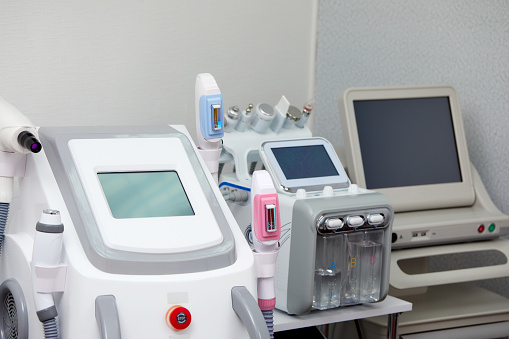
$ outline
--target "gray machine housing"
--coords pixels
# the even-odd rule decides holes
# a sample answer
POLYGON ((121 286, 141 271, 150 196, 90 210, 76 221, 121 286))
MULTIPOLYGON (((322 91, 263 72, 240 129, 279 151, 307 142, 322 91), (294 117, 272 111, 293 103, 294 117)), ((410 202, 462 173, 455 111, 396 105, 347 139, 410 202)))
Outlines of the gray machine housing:
MULTIPOLYGON (((384 232, 383 245, 382 272, 380 290, 380 301, 386 298, 389 287, 389 272, 391 244, 391 227, 393 216, 391 204, 384 195, 374 192, 309 199, 296 200, 292 210, 291 240, 288 267, 289 266, 286 295, 277 294, 277 300, 281 308, 286 296, 286 310, 290 314, 303 314, 312 310, 315 270, 317 237, 321 234, 319 227, 321 217, 326 216, 330 217, 335 216, 356 215, 365 216, 371 212, 383 210, 386 218, 382 225, 376 227, 363 227, 343 231, 348 233, 369 231, 380 228, 384 232)), ((328 233, 332 236, 338 233, 328 233)), ((278 262, 279 266, 285 263, 278 262)))
MULTIPOLYGON (((308 313, 313 309, 315 282, 315 276, 318 238, 365 232, 378 231, 383 231, 380 288, 380 293, 378 301, 384 300, 388 293, 389 285, 390 258, 393 216, 393 210, 389 200, 383 194, 363 189, 344 189, 335 191, 329 196, 325 196, 320 192, 310 193, 306 198, 299 198, 294 194, 278 193, 281 219, 281 237, 278 258, 276 264, 275 286, 276 294, 276 308, 293 315, 300 315, 308 313), (356 228, 345 227, 336 231, 324 231, 323 226, 324 221, 328 218, 338 217, 344 219, 348 216, 361 216, 366 220, 367 215, 373 213, 383 213, 385 218, 383 223, 374 227, 366 224, 356 228)), ((227 202, 248 242, 252 245, 251 230, 251 208, 250 204, 239 202, 227 202)), ((250 189, 233 183, 224 182, 220 184, 222 190, 229 190, 250 189)), ((345 248, 335 248, 336 251, 343 251, 345 248)), ((338 306, 349 306, 344 303, 338 306)))

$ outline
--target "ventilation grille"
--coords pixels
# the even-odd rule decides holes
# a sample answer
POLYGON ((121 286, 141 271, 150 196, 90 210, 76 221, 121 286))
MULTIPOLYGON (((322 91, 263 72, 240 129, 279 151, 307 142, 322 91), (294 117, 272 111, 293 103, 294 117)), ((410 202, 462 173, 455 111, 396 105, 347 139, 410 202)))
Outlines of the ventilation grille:
POLYGON ((7 292, 4 299, 3 304, 3 310, 2 314, 3 318, 2 320, 3 334, 5 335, 5 339, 18 339, 18 320, 16 303, 14 298, 11 292, 7 292))

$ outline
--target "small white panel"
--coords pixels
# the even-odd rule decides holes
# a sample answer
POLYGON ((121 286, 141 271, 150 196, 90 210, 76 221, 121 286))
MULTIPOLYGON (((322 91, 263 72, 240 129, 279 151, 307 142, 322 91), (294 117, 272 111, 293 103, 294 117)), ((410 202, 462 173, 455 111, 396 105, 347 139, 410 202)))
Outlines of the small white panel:
POLYGON ((34 266, 33 269, 35 270, 36 282, 35 284, 36 292, 43 293, 64 292, 65 288, 66 276, 67 270, 67 266, 63 265, 51 267, 38 266, 34 266))
POLYGON ((180 304, 184 304, 189 302, 189 293, 187 292, 169 292, 167 295, 167 303, 170 304, 175 305, 180 304))
POLYGON ((106 246, 113 249, 135 252, 156 253, 176 253, 201 249, 222 243, 223 237, 207 200, 198 181, 185 149, 178 138, 119 138, 117 139, 74 139, 69 142, 69 148, 101 235, 106 246), (183 216, 117 219, 113 217, 97 175, 98 172, 146 172, 148 171, 176 171, 195 214, 191 216, 183 216))
POLYGON ((0 151, 0 176, 5 177, 22 177, 25 175, 26 159, 26 154, 15 153, 3 151, 0 151))

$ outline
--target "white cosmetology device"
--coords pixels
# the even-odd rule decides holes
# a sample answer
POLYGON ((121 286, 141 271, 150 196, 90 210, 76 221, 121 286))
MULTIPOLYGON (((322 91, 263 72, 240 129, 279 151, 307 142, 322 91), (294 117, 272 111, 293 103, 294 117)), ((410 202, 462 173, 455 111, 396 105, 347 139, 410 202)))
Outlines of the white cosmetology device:
MULTIPOLYGON (((304 123, 297 127, 295 123, 289 124, 289 128, 282 128, 287 119, 286 116, 291 106, 287 98, 283 95, 275 107, 265 103, 261 103, 254 106, 250 104, 247 109, 240 114, 232 114, 238 110, 238 107, 234 106, 230 108, 232 117, 241 116, 231 122, 236 124, 234 129, 228 128, 223 138, 223 151, 219 162, 224 163, 233 162, 235 169, 234 173, 228 173, 224 170, 219 174, 223 177, 219 183, 239 181, 248 186, 251 184, 251 175, 254 171, 253 166, 261 161, 259 154, 259 147, 262 142, 269 140, 281 140, 311 137, 311 131, 304 123), (251 162, 251 168, 247 165, 251 162)), ((306 104, 306 120, 312 109, 310 105, 306 104)), ((228 124, 230 123, 230 118, 227 118, 228 124)))
POLYGON ((273 338, 273 310, 276 304, 276 300, 274 280, 276 269, 276 262, 278 251, 278 244, 280 239, 281 233, 280 211, 279 206, 278 196, 270 176, 267 171, 255 171, 253 175, 251 195, 252 219, 252 236, 257 274, 257 282, 258 304, 265 318, 272 338, 273 338))
POLYGON ((218 175, 219 157, 221 153, 222 147, 221 139, 224 135, 224 126, 223 99, 219 88, 215 80, 211 74, 207 73, 197 75, 195 89, 196 133, 197 131, 198 147, 200 153, 216 182, 218 181, 218 175))
POLYGON ((348 171, 352 181, 363 187, 383 193, 390 199, 395 211, 393 248, 419 247, 437 244, 492 239, 497 237, 509 228, 509 217, 500 212, 492 202, 477 172, 470 162, 462 119, 458 94, 451 85, 384 87, 374 88, 354 88, 346 90, 339 98, 341 124, 345 141, 345 152, 348 171))
MULTIPOLYGON (((131 339, 138 338, 204 338, 214 336, 225 338, 269 338, 268 330, 256 300, 256 279, 253 255, 191 139, 183 126, 132 126, 128 127, 41 127, 38 131, 43 148, 41 152, 26 156, 26 168, 20 176, 20 196, 15 198, 12 216, 6 232, 0 272, 3 322, 0 333, 13 333, 20 339, 38 339, 43 337, 43 329, 39 321, 56 315, 56 325, 63 338, 131 339)), ((47 327, 46 338, 59 338, 52 327, 47 327)))
MULTIPOLYGON (((266 141, 261 144, 259 152, 264 165, 271 176, 278 194, 281 219, 281 241, 276 266, 276 308, 291 314, 304 314, 314 309, 321 310, 383 300, 388 292, 391 226, 393 213, 388 199, 381 194, 352 186, 333 148, 327 140, 320 138, 303 138, 290 140, 266 141)), ((249 242, 255 247, 249 203, 227 201, 229 206, 249 242)), ((221 189, 229 191, 250 190, 244 181, 234 179, 228 174, 221 177, 221 189)), ((242 156, 247 153, 243 150, 233 156, 242 156)), ((239 160, 235 159, 236 169, 239 160)))
MULTIPOLYGON (((399 318, 399 334, 406 338, 496 338, 509 336, 509 304, 507 298, 466 283, 471 281, 507 277, 509 273, 509 248, 507 239, 495 239, 509 232, 509 218, 494 205, 475 168, 470 162, 458 95, 454 87, 447 85, 351 88, 339 96, 339 108, 344 139, 348 173, 353 181, 360 186, 386 194, 395 209, 393 227, 390 283, 393 294, 413 303, 415 310, 399 318)), ((384 338, 385 319, 372 318, 362 321, 363 333, 367 338, 384 338)))

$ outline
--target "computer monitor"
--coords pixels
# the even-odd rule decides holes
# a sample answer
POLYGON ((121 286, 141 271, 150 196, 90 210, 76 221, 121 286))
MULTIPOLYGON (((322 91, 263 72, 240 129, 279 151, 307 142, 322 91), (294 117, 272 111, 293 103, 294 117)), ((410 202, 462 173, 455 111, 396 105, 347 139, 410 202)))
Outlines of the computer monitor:
POLYGON ((451 85, 428 86, 369 88, 354 88, 346 90, 340 97, 340 115, 345 147, 346 164, 351 181, 363 187, 385 194, 391 201, 395 212, 411 211, 469 206, 474 203, 475 197, 468 153, 457 92, 451 85))

